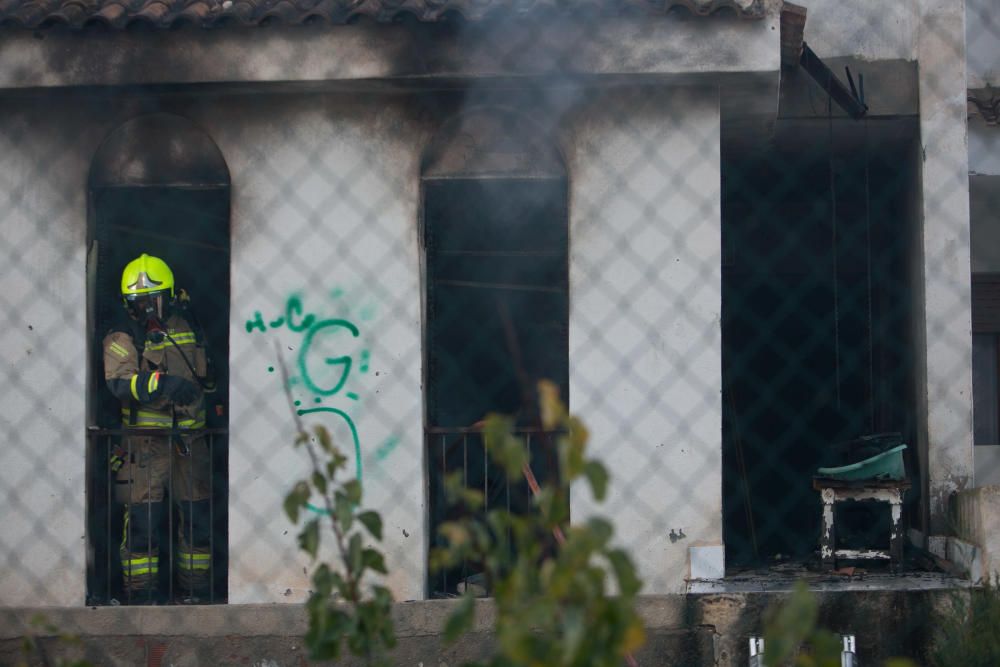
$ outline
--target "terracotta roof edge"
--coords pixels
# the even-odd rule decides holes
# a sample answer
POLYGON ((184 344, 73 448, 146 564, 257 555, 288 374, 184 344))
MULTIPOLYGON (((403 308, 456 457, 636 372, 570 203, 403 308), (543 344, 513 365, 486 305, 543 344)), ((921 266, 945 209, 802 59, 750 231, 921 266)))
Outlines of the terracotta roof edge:
MULTIPOLYGON (((293 26, 318 19, 331 24, 344 24, 363 16, 378 22, 394 22, 408 16, 422 22, 437 22, 455 14, 468 21, 482 20, 503 12, 524 16, 545 10, 567 15, 594 12, 601 14, 617 14, 624 11, 643 12, 657 16, 679 8, 701 18, 721 14, 734 15, 742 19, 761 19, 767 15, 766 0, 494 0, 488 3, 477 0, 281 0, 238 0, 234 3, 223 0, 143 0, 125 5, 119 0, 55 0, 43 3, 30 0, 23 2, 11 2, 0 4, 0 24, 36 29, 57 20, 80 28, 99 23, 121 29, 133 23, 144 23, 164 30, 182 22, 191 22, 207 27, 221 26, 233 21, 250 26, 277 22, 293 26)), ((785 2, 785 8, 798 7, 785 2)))

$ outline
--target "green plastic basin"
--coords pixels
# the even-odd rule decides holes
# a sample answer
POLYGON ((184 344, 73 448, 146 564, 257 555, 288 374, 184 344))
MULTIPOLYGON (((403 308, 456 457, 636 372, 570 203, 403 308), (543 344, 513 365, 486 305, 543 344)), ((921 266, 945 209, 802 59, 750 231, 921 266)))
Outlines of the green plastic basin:
POLYGON ((845 466, 820 468, 816 471, 820 477, 849 481, 871 479, 894 480, 905 480, 905 472, 902 452, 908 445, 901 444, 875 456, 845 466))

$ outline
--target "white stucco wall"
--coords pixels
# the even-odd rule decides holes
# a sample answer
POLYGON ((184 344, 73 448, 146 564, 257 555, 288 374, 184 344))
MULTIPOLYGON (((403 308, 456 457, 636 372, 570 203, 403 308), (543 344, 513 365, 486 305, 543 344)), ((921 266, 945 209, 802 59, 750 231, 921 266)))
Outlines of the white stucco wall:
MULTIPOLYGON (((824 58, 839 56, 855 56, 868 60, 893 59, 916 60, 920 30, 935 30, 931 25, 921 25, 921 0, 894 0, 879 2, 868 0, 803 0, 799 2, 809 10, 804 39, 818 55, 824 58)), ((963 0, 965 11, 964 43, 967 53, 967 87, 974 90, 996 85, 1000 79, 1000 17, 994 0, 963 0)), ((955 44, 950 53, 957 53, 962 41, 961 35, 949 34, 947 39, 955 44)))
POLYGON ((948 496, 973 484, 970 272, 969 165, 964 47, 964 3, 960 0, 921 0, 920 67, 920 132, 922 148, 923 290, 925 298, 925 350, 921 353, 926 363, 926 387, 930 529, 932 534, 945 534, 948 530, 948 496))
MULTIPOLYGON (((356 425, 367 503, 385 513, 387 554, 398 599, 422 597, 426 540, 422 452, 417 163, 431 128, 407 113, 401 97, 350 99, 343 97, 238 97, 191 103, 186 112, 217 141, 233 174, 230 598, 233 602, 302 600, 309 586, 292 528, 281 511, 281 498, 303 469, 302 453, 290 449, 291 421, 275 362, 278 353, 301 383, 291 389, 301 408, 330 407, 344 411, 356 425), (314 382, 330 388, 340 367, 325 360, 349 355, 353 366, 348 381, 332 399, 305 390, 298 359, 305 336, 275 323, 295 295, 306 313, 351 321, 359 336, 329 326, 317 334, 304 365, 314 382), (260 311, 265 331, 246 325, 260 311)), ((632 547, 649 592, 680 591, 688 566, 688 547, 721 544, 721 465, 718 106, 714 93, 646 91, 583 101, 567 113, 563 145, 571 178, 571 407, 591 425, 594 451, 612 470, 612 498, 598 511, 615 519, 619 542, 632 547)), ((5 102, 0 108, 0 230, 5 241, 0 302, 7 324, 0 341, 4 378, 0 393, 7 443, 0 451, 4 530, 0 537, 0 604, 81 604, 84 586, 84 413, 86 172, 97 143, 113 126, 78 106, 5 102)), ((953 0, 925 15, 932 20, 918 44, 919 3, 818 0, 809 6, 806 40, 821 57, 912 58, 921 53, 924 166, 923 238, 930 490, 938 518, 946 494, 965 484, 972 468, 970 402, 968 364, 968 197, 959 184, 965 172, 964 91, 939 85, 966 77, 945 48, 966 30, 953 0)), ((47 43, 21 34, 0 50, 12 88, 35 84, 40 62, 60 84, 47 43), (42 49, 34 60, 16 46, 42 49)), ((751 65, 734 63, 728 71, 762 71, 776 66, 776 43, 755 44, 751 65)), ((630 49, 620 60, 590 62, 593 71, 643 71, 630 49)), ((109 83, 119 72, 76 65, 72 82, 109 83)), ((971 169, 994 174, 992 147, 978 151, 972 138, 971 169)), ((354 444, 342 415, 310 416, 331 426, 339 442, 354 444)), ((596 510, 585 492, 572 497, 575 520, 596 510)), ((654 58, 665 74, 691 74, 692 63, 667 67, 669 53, 654 58)), ((300 77, 320 79, 332 73, 306 61, 300 77)), ((352 78, 388 73, 365 62, 352 78)), ((237 78, 250 79, 261 65, 255 60, 237 78)), ((202 80, 191 65, 184 80, 202 80)), ((125 72, 144 82, 141 67, 125 72)), ((284 49, 285 32, 271 38, 284 49)))
MULTIPOLYGON (((239 445, 231 450, 230 599, 234 602, 291 601, 304 598, 310 585, 279 502, 289 483, 301 471, 301 454, 291 450, 286 401, 274 372, 275 341, 294 376, 303 336, 268 324, 284 313, 289 296, 300 294, 305 312, 348 319, 359 327, 359 338, 327 331, 324 351, 308 362, 310 373, 322 375, 322 355, 352 355, 355 365, 344 391, 321 405, 342 408, 357 423, 367 504, 384 513, 391 582, 399 600, 422 597, 426 541, 422 444, 420 277, 416 224, 419 213, 418 161, 435 123, 416 122, 398 97, 351 104, 329 97, 258 104, 252 111, 206 114, 203 124, 219 144, 233 172, 232 440, 239 445), (259 310, 268 332, 245 326, 259 310), (369 372, 358 372, 361 349, 370 351, 369 372), (360 395, 357 402, 342 397, 350 389, 360 395)), ((613 473, 611 500, 596 509, 583 489, 573 495, 574 521, 595 512, 614 518, 620 542, 632 548, 650 593, 682 590, 690 545, 721 545, 721 411, 718 106, 716 94, 681 92, 552 95, 529 113, 544 126, 561 115, 571 189, 571 311, 570 338, 571 408, 592 427, 594 451, 613 473), (668 538, 672 527, 687 537, 675 543, 668 538)), ((323 415, 323 422, 338 428, 341 443, 349 439, 340 416, 323 415)), ((308 408, 315 396, 297 383, 291 393, 308 408)))
MULTIPOLYGON (((930 26, 921 24, 920 0, 891 0, 879 2, 868 0, 802 0, 801 4, 807 7, 808 15, 804 38, 813 50, 822 57, 855 56, 868 60, 895 59, 916 60, 920 30, 935 30, 930 26)), ((967 86, 971 89, 984 88, 988 85, 996 86, 1000 75, 1000 20, 994 0, 963 0, 966 14, 964 42, 967 50, 967 86)), ((955 43, 950 52, 957 53, 962 39, 961 35, 949 34, 948 39, 955 43)))
MULTIPOLYGON (((867 60, 916 59, 919 18, 916 0, 889 0, 874 2, 870 0, 804 0, 799 3, 808 9, 804 39, 821 58, 830 58, 840 56, 855 56, 867 60)), ((877 93, 870 91, 873 96, 877 93)))
POLYGON ((82 605, 85 585, 84 493, 84 443, 87 342, 85 333, 85 184, 90 152, 96 148, 90 138, 75 135, 72 110, 5 105, 0 106, 0 266, 0 307, 4 325, 0 330, 0 418, 4 441, 0 451, 0 591, 0 605, 82 605))
POLYGON ((239 109, 226 103, 200 119, 227 159, 233 178, 232 242, 230 521, 230 602, 302 601, 309 593, 308 560, 296 550, 295 534, 280 506, 293 481, 303 476, 305 453, 292 448, 293 421, 280 376, 279 355, 292 377, 291 395, 301 409, 338 409, 304 416, 305 425, 325 424, 348 457, 351 476, 359 469, 354 447, 361 453, 360 469, 365 493, 363 505, 382 512, 385 530, 384 550, 397 600, 423 597, 425 538, 422 423, 420 283, 417 232, 419 156, 425 134, 403 112, 407 105, 382 99, 351 103, 346 97, 289 97, 266 99, 239 109), (312 313, 316 332, 290 330, 287 319, 275 327, 293 298, 300 298, 302 311, 293 310, 296 327, 312 313), (326 360, 349 356, 351 365, 341 390, 326 396, 342 378, 345 365, 326 360), (340 324, 322 325, 332 318, 356 327, 358 335, 340 324), (247 325, 259 312, 266 329, 247 325), (357 432, 356 444, 347 419, 357 432))
POLYGON ((608 503, 596 508, 587 490, 572 495, 572 513, 576 522, 595 512, 613 519, 618 543, 630 546, 648 593, 681 592, 688 570, 688 547, 712 544, 721 563, 721 224, 718 96, 715 92, 646 91, 603 96, 577 114, 567 147, 571 174, 571 276, 570 376, 572 408, 591 429, 591 451, 602 459, 612 473, 608 503))
MULTIPOLYGON (((547 76, 564 71, 679 84, 774 82, 779 62, 777 11, 758 21, 610 18, 559 21, 540 38, 449 31, 434 41, 404 26, 361 25, 327 30, 272 28, 249 40, 240 30, 87 33, 8 31, 0 42, 0 90, 93 86, 90 96, 0 98, 0 221, 6 262, 0 274, 4 379, 0 394, 7 445, 0 450, 0 489, 4 502, 0 604, 81 605, 85 568, 86 284, 86 178, 96 146, 114 128, 140 112, 167 108, 190 118, 218 143, 232 174, 230 529, 230 601, 298 601, 308 593, 307 566, 281 508, 282 497, 305 469, 303 453, 290 448, 294 430, 276 360, 280 356, 296 381, 290 393, 301 409, 327 408, 305 419, 330 426, 338 443, 361 454, 350 464, 364 479, 366 504, 384 513, 390 582, 398 599, 422 597, 426 551, 422 418, 418 160, 439 118, 408 114, 404 95, 371 96, 403 79, 547 76), (118 84, 227 84, 210 98, 191 88, 147 105, 137 88, 119 95, 118 84), (336 318, 351 325, 326 324, 310 335, 288 327, 288 304, 315 316, 313 324, 336 318), (342 388, 331 391, 348 357, 352 367, 342 388), (321 90, 329 95, 296 96, 288 91, 321 90)), ((619 541, 634 548, 651 591, 677 590, 683 581, 688 544, 721 542, 719 487, 718 107, 714 94, 642 94, 539 103, 564 121, 561 150, 570 157, 572 250, 572 407, 594 425, 595 451, 608 462, 617 484, 607 512, 620 524, 619 541), (685 536, 667 543, 672 528, 685 536), (650 405, 636 409, 640 394, 650 405)), ((577 493, 573 511, 582 519, 593 508, 577 493)))
MULTIPOLYGON (((291 395, 301 408, 334 408, 304 417, 307 424, 324 423, 351 456, 350 470, 356 472, 355 442, 344 415, 355 427, 367 505, 383 513, 390 584, 399 600, 423 597, 427 535, 422 431, 420 251, 417 240, 420 156, 442 119, 416 112, 406 96, 287 95, 175 100, 169 106, 205 130, 219 146, 232 175, 232 251, 230 457, 230 602, 300 602, 309 592, 308 567, 281 507, 284 495, 305 470, 304 452, 291 448, 294 429, 277 362, 279 355, 293 377, 291 395), (313 313, 316 332, 293 331, 286 320, 290 302, 296 326, 313 313), (344 369, 343 357, 352 359, 344 387, 327 397, 344 369), (357 327, 356 338, 347 326, 322 324, 333 318, 357 327)), ((687 573, 688 546, 721 544, 721 431, 719 331, 719 118, 717 93, 646 91, 556 94, 528 112, 557 126, 571 184, 571 407, 593 428, 593 450, 612 470, 612 498, 597 511, 614 519, 620 543, 632 548, 650 592, 680 591, 687 573)), ((0 171, 6 270, 0 273, 5 317, 3 415, 8 443, 0 452, 0 486, 5 502, 0 601, 4 605, 77 605, 83 603, 85 582, 85 517, 86 181, 91 159, 102 138, 134 113, 101 100, 62 106, 30 101, 0 109, 0 171)), ((595 510, 586 491, 573 493, 574 520, 582 520, 595 510)))
MULTIPOLYGON (((315 97, 267 98, 177 102, 168 106, 204 129, 219 144, 233 174, 230 451, 230 602, 300 601, 308 590, 307 566, 281 504, 292 483, 305 474, 304 453, 291 449, 294 427, 277 368, 277 348, 293 375, 301 375, 297 356, 306 335, 284 328, 249 332, 245 324, 259 311, 270 325, 295 294, 314 319, 342 318, 358 326, 358 338, 328 325, 315 334, 305 365, 314 384, 329 390, 342 366, 326 364, 327 357, 352 356, 351 378, 336 397, 315 404, 316 393, 292 386, 301 408, 339 407, 356 424, 367 504, 383 513, 390 584, 399 599, 422 598, 425 559, 420 366, 421 331, 416 227, 418 158, 424 135, 384 103, 341 103, 315 97)), ((101 97, 54 105, 44 99, 5 103, 0 109, 0 225, 5 239, 2 287, 4 381, 0 393, 6 444, 0 451, 0 493, 3 499, 3 534, 0 538, 0 605, 79 605, 84 603, 86 562, 85 521, 85 451, 87 350, 85 249, 87 174, 100 140, 142 108, 135 98, 120 105, 101 97)), ((351 473, 356 469, 353 438, 341 416, 330 412, 304 418, 307 425, 324 422, 351 456, 351 473)))

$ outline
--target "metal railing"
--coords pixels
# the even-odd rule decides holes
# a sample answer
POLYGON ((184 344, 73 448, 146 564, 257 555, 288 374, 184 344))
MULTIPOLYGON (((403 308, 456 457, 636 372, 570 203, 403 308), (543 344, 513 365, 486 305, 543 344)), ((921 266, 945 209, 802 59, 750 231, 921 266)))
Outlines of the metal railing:
MULTIPOLYGON (((188 429, 116 428, 89 427, 87 431, 88 449, 88 605, 205 603, 212 604, 226 601, 226 563, 228 559, 226 529, 228 514, 225 460, 228 430, 222 428, 188 429), (196 512, 194 494, 195 461, 191 461, 192 473, 187 475, 188 493, 175 493, 176 460, 192 456, 192 445, 199 446, 202 439, 206 453, 199 463, 210 467, 201 473, 207 481, 207 516, 200 519, 207 522, 207 560, 194 555, 196 512), (135 519, 127 519, 136 505, 145 513, 146 543, 138 542, 135 548, 148 556, 146 584, 140 591, 126 584, 125 566, 121 562, 126 544, 133 545, 135 519), (207 587, 197 591, 190 576, 186 586, 177 581, 178 544, 185 536, 189 547, 187 568, 205 570, 207 587), (145 470, 145 498, 161 498, 150 502, 133 501, 137 475, 129 475, 126 481, 119 479, 118 469, 134 463, 145 470), (155 481, 152 466, 157 455, 166 465, 166 477, 155 481), (154 438, 166 447, 167 455, 146 451, 154 438), (160 567, 164 555, 167 559, 166 568, 160 567), (182 517, 185 511, 189 518, 185 526, 182 517)), ((130 574, 140 570, 130 565, 130 574)))
MULTIPOLYGON (((482 515, 499 507, 513 513, 525 513, 531 511, 532 492, 526 480, 510 483, 503 470, 490 459, 489 442, 479 427, 426 427, 425 432, 429 474, 430 534, 433 548, 438 535, 438 527, 445 521, 457 519, 468 515, 468 511, 449 504, 445 494, 444 481, 449 474, 462 472, 462 486, 483 492, 482 515)), ((523 438, 528 452, 530 469, 540 484, 558 472, 558 457, 554 438, 562 432, 529 427, 514 429, 514 434, 523 438)), ((460 568, 435 572, 428 569, 428 589, 430 597, 447 597, 461 593, 469 587, 481 585, 476 578, 475 564, 464 561, 460 568)), ((489 592, 482 588, 481 594, 489 592)))

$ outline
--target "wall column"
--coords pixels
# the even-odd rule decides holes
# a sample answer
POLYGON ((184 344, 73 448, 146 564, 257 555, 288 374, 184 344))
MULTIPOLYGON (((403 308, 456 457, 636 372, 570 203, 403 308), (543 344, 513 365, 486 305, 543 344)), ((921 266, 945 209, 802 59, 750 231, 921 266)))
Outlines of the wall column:
POLYGON ((644 583, 643 594, 682 593, 689 578, 719 578, 725 569, 722 538, 721 263, 721 176, 719 92, 714 89, 653 91, 642 89, 595 99, 576 113, 571 157, 570 346, 570 408, 586 422, 591 434, 589 453, 605 462, 611 475, 607 503, 594 504, 587 489, 574 487, 571 494, 571 519, 578 524, 594 514, 612 519, 617 542, 629 549, 644 583))
POLYGON ((925 315, 916 358, 925 362, 925 382, 918 382, 918 411, 926 410, 926 457, 927 467, 922 473, 925 494, 923 524, 931 535, 946 532, 948 496, 973 484, 970 273, 970 250, 964 5, 963 0, 921 0, 918 47, 920 127, 922 149, 923 289, 925 315))

